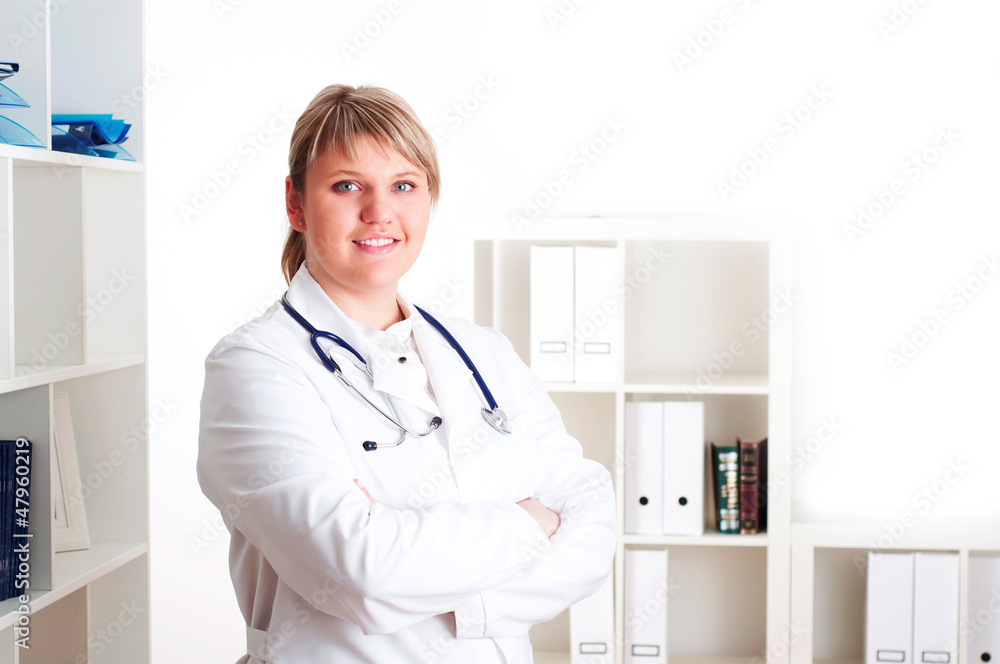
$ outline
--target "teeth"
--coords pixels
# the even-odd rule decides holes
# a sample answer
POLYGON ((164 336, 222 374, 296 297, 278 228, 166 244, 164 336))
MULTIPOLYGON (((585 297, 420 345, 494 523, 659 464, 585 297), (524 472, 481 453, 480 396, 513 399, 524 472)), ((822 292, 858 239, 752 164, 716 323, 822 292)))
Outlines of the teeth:
POLYGON ((395 241, 390 238, 375 238, 377 239, 361 240, 356 243, 367 246, 380 247, 385 246, 395 241))

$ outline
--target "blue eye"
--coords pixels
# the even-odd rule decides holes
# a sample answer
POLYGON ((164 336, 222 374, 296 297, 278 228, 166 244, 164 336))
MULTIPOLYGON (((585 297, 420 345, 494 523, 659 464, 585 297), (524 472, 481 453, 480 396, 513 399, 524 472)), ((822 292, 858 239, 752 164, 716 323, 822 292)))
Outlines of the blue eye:
POLYGON ((358 186, 354 183, 349 181, 343 181, 335 184, 333 188, 337 191, 343 192, 356 191, 358 186))
POLYGON ((393 185, 393 191, 401 192, 412 191, 416 186, 409 182, 400 182, 393 185))

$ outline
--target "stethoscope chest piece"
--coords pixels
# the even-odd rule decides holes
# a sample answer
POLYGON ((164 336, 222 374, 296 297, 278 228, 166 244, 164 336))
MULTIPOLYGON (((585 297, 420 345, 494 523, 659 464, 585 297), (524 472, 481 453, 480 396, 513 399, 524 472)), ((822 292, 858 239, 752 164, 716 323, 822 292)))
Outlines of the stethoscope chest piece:
POLYGON ((511 434, 512 432, 507 425, 507 418, 504 412, 499 407, 492 409, 483 407, 482 412, 484 418, 494 429, 503 434, 511 434))

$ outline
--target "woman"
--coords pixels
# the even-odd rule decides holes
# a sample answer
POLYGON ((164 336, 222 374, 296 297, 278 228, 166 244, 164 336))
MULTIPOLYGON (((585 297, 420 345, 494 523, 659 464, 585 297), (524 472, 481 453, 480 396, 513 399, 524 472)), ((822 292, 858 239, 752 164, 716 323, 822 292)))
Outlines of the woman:
POLYGON ((460 319, 441 317, 444 332, 397 291, 397 282, 417 258, 438 193, 439 175, 433 143, 406 102, 384 89, 336 85, 321 91, 295 124, 285 196, 290 227, 282 260, 289 286, 285 300, 221 340, 207 358, 197 476, 206 495, 220 509, 231 535, 230 571, 247 628, 248 651, 240 663, 532 662, 527 630, 594 592, 609 574, 615 546, 614 501, 609 474, 600 464, 582 458, 580 444, 567 435, 554 404, 502 334, 460 319), (446 332, 466 351, 502 411, 493 411, 446 332), (308 328, 336 333, 358 356, 320 336, 315 348, 308 328), (375 406, 417 434, 404 436, 375 406))

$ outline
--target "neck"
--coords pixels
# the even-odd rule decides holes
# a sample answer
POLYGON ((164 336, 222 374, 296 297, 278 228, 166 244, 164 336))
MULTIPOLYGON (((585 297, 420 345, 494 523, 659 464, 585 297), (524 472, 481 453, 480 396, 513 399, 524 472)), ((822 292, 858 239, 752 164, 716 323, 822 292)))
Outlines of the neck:
POLYGON ((403 319, 400 307, 396 299, 395 286, 392 289, 377 293, 353 293, 347 292, 327 293, 346 316, 379 330, 384 330, 403 319))

